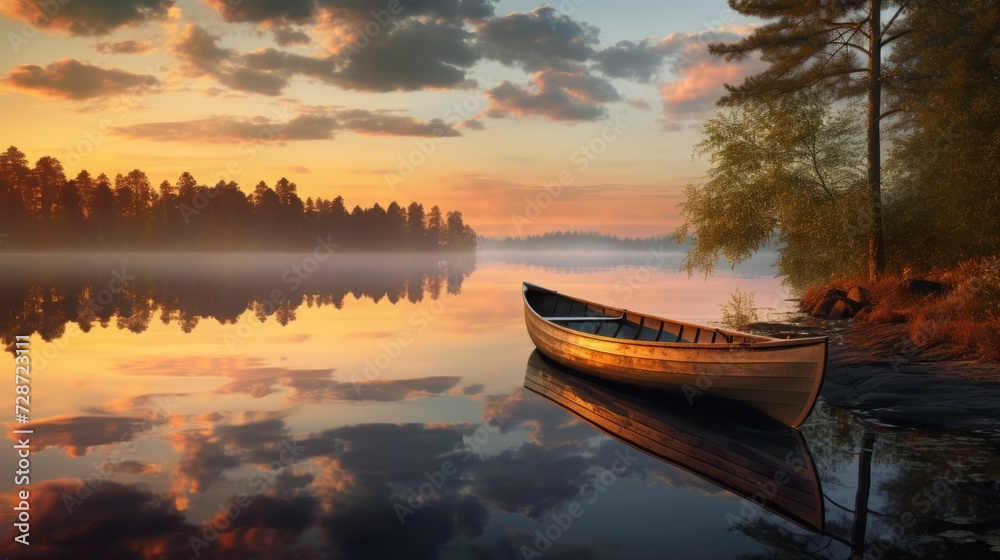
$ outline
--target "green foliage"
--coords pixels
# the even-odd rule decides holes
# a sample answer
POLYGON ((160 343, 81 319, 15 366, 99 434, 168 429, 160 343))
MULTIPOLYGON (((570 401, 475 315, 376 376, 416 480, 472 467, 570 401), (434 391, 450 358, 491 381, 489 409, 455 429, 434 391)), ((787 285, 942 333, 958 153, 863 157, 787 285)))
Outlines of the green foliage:
POLYGON ((683 225, 673 233, 678 243, 692 236, 695 246, 687 252, 682 268, 690 273, 699 272, 709 276, 721 256, 733 265, 746 260, 774 238, 782 242, 777 265, 790 284, 799 287, 837 275, 857 273, 864 263, 863 234, 867 225, 858 218, 865 215, 865 189, 863 131, 853 109, 831 110, 829 98, 819 94, 806 93, 789 96, 751 100, 738 107, 720 110, 704 124, 705 136, 694 152, 707 157, 711 165, 706 183, 688 185, 682 211, 683 225))
POLYGON ((747 330, 750 326, 759 321, 755 306, 754 297, 754 293, 742 291, 737 287, 731 295, 731 300, 722 306, 722 324, 729 328, 742 331, 747 330))
POLYGON ((949 267, 967 259, 1000 253, 1000 80, 1000 6, 997 2, 942 0, 937 9, 914 12, 907 24, 921 31, 901 38, 892 56, 904 71, 891 90, 896 102, 907 112, 895 131, 898 137, 890 156, 886 217, 891 256, 898 268, 926 269, 937 266, 949 267))

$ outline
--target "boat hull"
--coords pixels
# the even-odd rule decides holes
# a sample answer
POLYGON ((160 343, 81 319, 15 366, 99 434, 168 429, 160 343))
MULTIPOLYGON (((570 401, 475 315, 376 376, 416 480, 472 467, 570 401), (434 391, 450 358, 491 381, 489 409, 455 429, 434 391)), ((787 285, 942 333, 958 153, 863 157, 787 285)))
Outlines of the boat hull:
POLYGON ((814 405, 825 373, 827 342, 825 337, 802 342, 777 340, 773 342, 702 344, 654 342, 635 340, 623 340, 580 332, 548 321, 532 308, 525 297, 525 318, 528 334, 535 346, 545 355, 564 366, 601 378, 654 390, 682 393, 692 406, 700 400, 713 401, 724 399, 738 401, 789 426, 796 427, 805 420, 814 405))
POLYGON ((748 500, 752 500, 769 511, 808 530, 822 532, 824 525, 824 505, 819 477, 805 441, 797 430, 773 423, 734 422, 717 416, 693 414, 682 404, 656 402, 573 375, 571 371, 546 362, 536 351, 529 357, 524 384, 526 388, 547 398, 613 437, 642 452, 674 465, 748 500))

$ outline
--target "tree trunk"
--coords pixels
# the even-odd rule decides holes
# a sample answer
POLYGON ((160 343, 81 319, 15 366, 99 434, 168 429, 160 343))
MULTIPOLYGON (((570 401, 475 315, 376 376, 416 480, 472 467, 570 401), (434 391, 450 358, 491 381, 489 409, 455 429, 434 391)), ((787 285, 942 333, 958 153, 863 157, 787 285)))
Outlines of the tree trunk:
POLYGON ((852 547, 852 560, 863 560, 865 556, 866 533, 868 514, 868 506, 871 483, 871 469, 872 457, 875 440, 875 433, 866 430, 863 437, 862 446, 859 457, 858 486, 856 492, 856 497, 851 541, 852 547))
POLYGON ((874 280, 885 271, 884 237, 882 218, 881 183, 880 178, 881 158, 880 135, 881 95, 881 0, 869 0, 870 15, 869 20, 869 85, 867 115, 867 158, 868 190, 870 202, 870 220, 868 234, 868 251, 869 277, 874 280))

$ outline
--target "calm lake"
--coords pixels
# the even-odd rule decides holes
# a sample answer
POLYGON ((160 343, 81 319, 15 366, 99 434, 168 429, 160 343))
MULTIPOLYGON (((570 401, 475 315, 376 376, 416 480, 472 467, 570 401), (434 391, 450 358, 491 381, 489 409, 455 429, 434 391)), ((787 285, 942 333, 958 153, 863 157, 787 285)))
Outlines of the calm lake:
POLYGON ((32 362, 29 424, 7 423, 8 429, 33 429, 30 439, 30 547, 15 542, 17 448, 2 447, 4 553, 16 558, 362 558, 591 559, 850 558, 854 552, 868 558, 990 558, 1000 552, 1000 436, 995 433, 920 432, 879 425, 821 403, 799 432, 753 428, 690 415, 680 406, 636 415, 629 399, 578 383, 536 359, 524 327, 520 286, 524 280, 596 301, 692 322, 716 322, 734 287, 752 291, 763 319, 779 320, 792 306, 766 256, 706 280, 677 272, 681 255, 656 249, 623 254, 484 252, 469 258, 404 255, 227 255, 3 256, 0 277, 0 328, 12 371, 15 336, 29 334, 32 362), (613 437, 545 395, 525 388, 526 377, 572 398, 599 399, 628 430, 613 437))

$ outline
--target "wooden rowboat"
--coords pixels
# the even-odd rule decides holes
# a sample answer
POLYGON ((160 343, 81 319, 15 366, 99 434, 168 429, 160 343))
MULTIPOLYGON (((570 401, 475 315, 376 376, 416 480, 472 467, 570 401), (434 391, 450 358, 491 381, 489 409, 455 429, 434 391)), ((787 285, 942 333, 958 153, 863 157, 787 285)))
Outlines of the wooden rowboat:
POLYGON ((535 345, 543 354, 563 365, 597 377, 659 391, 680 392, 691 405, 717 406, 720 399, 735 401, 792 427, 800 425, 811 412, 823 381, 826 367, 828 337, 818 337, 784 340, 670 320, 582 300, 525 282, 523 286, 524 312, 528 334, 535 345))
MULTIPOLYGON (((641 452, 673 465, 756 504, 786 520, 814 532, 824 533, 824 500, 820 480, 806 443, 799 431, 772 421, 760 422, 735 422, 717 415, 696 413, 684 404, 683 399, 652 400, 627 389, 618 389, 575 375, 572 371, 550 362, 536 351, 528 359, 524 383, 526 388, 547 398, 604 432, 641 452)), ((731 524, 752 521, 734 514, 731 524)))

